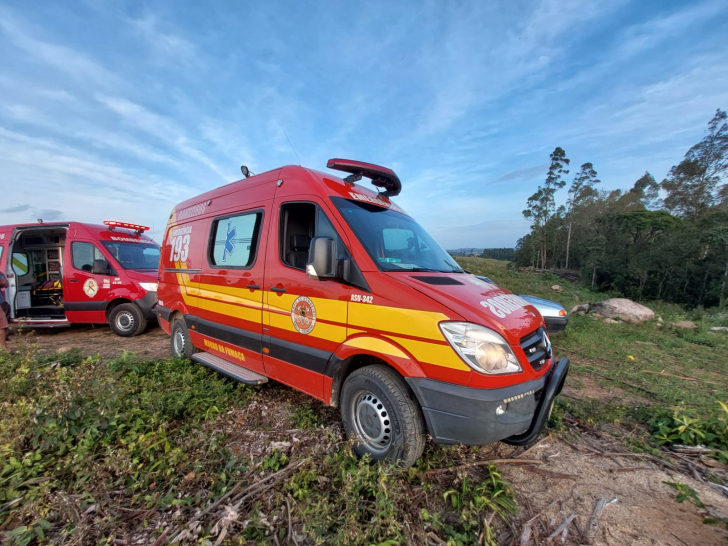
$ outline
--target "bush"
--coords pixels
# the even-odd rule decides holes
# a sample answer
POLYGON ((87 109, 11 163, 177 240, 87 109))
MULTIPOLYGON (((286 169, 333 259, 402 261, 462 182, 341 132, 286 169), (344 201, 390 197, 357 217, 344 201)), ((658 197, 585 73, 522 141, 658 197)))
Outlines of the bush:
POLYGON ((728 405, 718 401, 724 413, 718 417, 705 419, 688 412, 675 410, 672 414, 663 413, 648 422, 652 435, 663 445, 676 445, 695 446, 700 445, 717 450, 716 457, 724 462, 728 462, 728 405))

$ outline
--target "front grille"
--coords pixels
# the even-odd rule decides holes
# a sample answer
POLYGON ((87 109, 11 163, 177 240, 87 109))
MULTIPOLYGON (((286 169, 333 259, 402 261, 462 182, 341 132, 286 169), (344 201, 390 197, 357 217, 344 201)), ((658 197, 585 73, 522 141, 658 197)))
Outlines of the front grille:
POLYGON ((544 328, 539 329, 521 339, 521 346, 534 371, 540 369, 551 358, 552 354, 551 346, 544 328))

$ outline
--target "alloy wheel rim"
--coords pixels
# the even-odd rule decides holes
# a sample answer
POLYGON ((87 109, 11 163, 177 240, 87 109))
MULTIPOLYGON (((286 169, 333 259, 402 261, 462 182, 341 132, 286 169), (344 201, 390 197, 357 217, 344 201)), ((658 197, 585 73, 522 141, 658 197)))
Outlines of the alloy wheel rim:
POLYGON ((353 418, 353 425, 358 440, 374 453, 384 453, 389 449, 392 443, 392 426, 389 412, 383 402, 371 392, 362 391, 353 397, 351 410, 353 418))

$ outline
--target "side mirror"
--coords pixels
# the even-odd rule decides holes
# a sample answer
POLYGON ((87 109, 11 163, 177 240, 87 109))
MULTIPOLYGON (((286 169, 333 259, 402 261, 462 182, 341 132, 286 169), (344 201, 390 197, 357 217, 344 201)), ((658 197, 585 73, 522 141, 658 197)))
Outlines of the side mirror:
POLYGON ((306 266, 306 273, 309 278, 322 280, 328 278, 337 278, 337 261, 334 238, 328 237, 314 237, 311 241, 309 251, 309 257, 306 266))

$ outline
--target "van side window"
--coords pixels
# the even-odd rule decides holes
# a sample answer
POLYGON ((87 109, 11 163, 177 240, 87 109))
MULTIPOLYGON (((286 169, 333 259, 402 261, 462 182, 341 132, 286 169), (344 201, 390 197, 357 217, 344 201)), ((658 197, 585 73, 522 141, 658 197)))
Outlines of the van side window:
POLYGON ((232 267, 249 268, 254 262, 256 257, 262 216, 262 212, 258 211, 218 219, 213 222, 212 233, 212 243, 209 255, 210 264, 220 267, 232 267))
POLYGON ((335 240, 337 247, 337 252, 344 248, 343 242, 323 210, 312 203, 289 203, 281 206, 279 247, 282 261, 286 264, 303 271, 308 260, 308 255, 311 239, 317 236, 330 237, 335 240))
POLYGON ((111 274, 110 267, 107 261, 98 248, 93 243, 87 242, 72 242, 72 257, 73 267, 78 270, 96 274, 111 274))
POLYGON ((290 203, 281 205, 279 239, 279 246, 281 259, 285 264, 304 271, 308 256, 310 242, 314 235, 315 231, 317 207, 312 203, 290 203))

